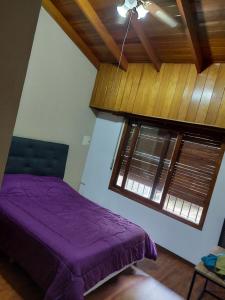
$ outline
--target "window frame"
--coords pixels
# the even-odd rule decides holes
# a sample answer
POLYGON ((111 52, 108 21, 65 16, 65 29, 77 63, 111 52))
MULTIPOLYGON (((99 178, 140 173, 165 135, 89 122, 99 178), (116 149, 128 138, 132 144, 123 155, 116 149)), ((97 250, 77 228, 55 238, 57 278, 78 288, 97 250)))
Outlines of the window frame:
MULTIPOLYGON (((159 212, 181 222, 191 226, 202 231, 207 214, 213 192, 223 158, 225 149, 225 131, 224 129, 192 124, 188 124, 174 121, 169 121, 158 119, 152 119, 148 120, 141 118, 128 117, 126 120, 118 149, 109 185, 109 189, 123 196, 159 212), (216 167, 212 179, 209 191, 206 200, 206 204, 203 208, 203 212, 199 224, 194 223, 190 221, 163 209, 173 173, 174 167, 180 152, 183 134, 188 131, 199 134, 211 135, 215 136, 221 140, 221 150, 218 158, 216 162, 216 167), (177 133, 177 139, 171 159, 171 162, 160 203, 159 204, 152 201, 130 191, 124 189, 123 184, 121 187, 116 184, 122 160, 122 155, 127 143, 129 136, 129 129, 133 123, 136 123, 139 128, 135 133, 135 140, 133 137, 133 142, 131 146, 131 154, 129 158, 131 160, 136 144, 140 126, 144 124, 148 126, 152 126, 165 129, 165 128, 177 133)), ((126 181, 126 176, 124 176, 124 181, 126 181)), ((129 164, 127 169, 129 170, 129 164)))

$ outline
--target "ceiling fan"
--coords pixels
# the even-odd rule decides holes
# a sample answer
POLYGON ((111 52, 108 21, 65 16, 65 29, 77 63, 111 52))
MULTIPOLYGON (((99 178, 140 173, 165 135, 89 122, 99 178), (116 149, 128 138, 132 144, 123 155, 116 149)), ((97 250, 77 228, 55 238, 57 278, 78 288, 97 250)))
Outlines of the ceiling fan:
POLYGON ((169 26, 173 28, 177 26, 178 26, 178 22, 173 18, 166 13, 163 9, 152 1, 146 0, 125 0, 124 4, 122 6, 118 6, 117 9, 119 15, 125 18, 126 17, 128 12, 131 11, 136 12, 138 15, 138 19, 144 18, 149 12, 154 16, 169 26))

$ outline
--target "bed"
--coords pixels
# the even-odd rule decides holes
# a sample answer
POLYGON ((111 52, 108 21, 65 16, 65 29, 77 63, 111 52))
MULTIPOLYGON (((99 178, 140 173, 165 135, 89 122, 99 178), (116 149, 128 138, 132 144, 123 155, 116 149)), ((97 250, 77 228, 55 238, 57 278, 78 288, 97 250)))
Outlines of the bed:
POLYGON ((63 180, 68 149, 67 145, 46 142, 14 137, 10 151, 5 175, 0 193, 0 249, 22 266, 39 286, 45 291, 45 300, 82 300, 87 293, 106 279, 135 262, 144 258, 155 259, 157 255, 155 245, 148 235, 138 226, 83 197, 68 185, 63 180))

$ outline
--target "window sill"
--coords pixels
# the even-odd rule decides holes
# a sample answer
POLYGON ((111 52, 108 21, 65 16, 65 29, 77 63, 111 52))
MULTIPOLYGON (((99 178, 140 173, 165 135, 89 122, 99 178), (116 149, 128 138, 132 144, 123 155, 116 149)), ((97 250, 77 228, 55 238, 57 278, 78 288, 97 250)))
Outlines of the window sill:
POLYGON ((192 222, 182 218, 167 211, 162 209, 160 205, 161 204, 155 203, 152 200, 151 202, 148 200, 140 196, 128 191, 124 191, 110 184, 109 187, 110 190, 119 194, 129 199, 139 203, 147 207, 155 210, 174 219, 192 227, 196 229, 201 230, 203 229, 204 221, 204 214, 199 224, 192 223, 192 222))

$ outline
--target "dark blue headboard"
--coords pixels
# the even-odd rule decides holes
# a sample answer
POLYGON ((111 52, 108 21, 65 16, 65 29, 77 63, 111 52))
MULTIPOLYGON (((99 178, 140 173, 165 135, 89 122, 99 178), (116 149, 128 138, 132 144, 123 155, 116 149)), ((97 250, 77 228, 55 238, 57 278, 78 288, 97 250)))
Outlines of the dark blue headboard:
POLYGON ((54 176, 62 178, 64 177, 65 168, 66 164, 69 146, 67 145, 57 143, 41 141, 37 140, 18 137, 13 137, 9 153, 8 160, 5 173, 10 174, 29 174, 41 176, 54 176))

